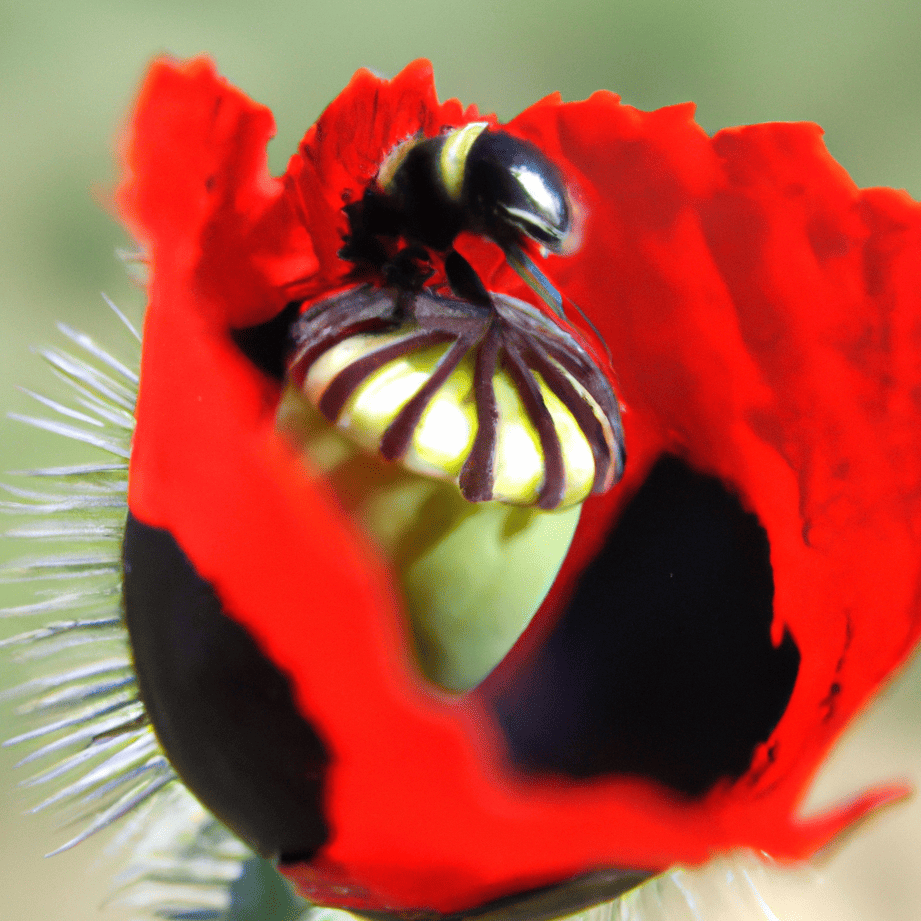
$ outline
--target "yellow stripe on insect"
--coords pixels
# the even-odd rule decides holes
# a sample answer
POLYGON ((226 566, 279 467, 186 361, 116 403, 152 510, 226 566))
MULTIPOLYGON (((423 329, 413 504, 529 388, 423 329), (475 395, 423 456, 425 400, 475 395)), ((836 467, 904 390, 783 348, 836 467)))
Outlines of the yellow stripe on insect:
POLYGON ((403 140, 390 151, 380 165, 376 179, 378 186, 383 190, 389 190, 395 175, 412 149, 416 146, 419 140, 418 136, 412 136, 403 140))
POLYGON ((471 146, 488 126, 487 122, 473 122, 451 132, 447 135, 442 148, 439 161, 440 177, 448 197, 453 201, 459 201, 461 196, 466 162, 471 146))

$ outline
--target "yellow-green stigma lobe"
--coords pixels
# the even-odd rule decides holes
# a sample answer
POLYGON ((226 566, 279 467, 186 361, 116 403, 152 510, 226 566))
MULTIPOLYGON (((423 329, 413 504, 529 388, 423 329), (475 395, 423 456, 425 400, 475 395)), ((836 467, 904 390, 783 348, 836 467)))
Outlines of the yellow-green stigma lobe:
MULTIPOLYGON (((467 355, 434 393, 411 432, 410 439, 399 460, 408 470, 457 483, 464 464, 473 449, 477 427, 476 405, 472 397, 476 368, 473 356, 467 355)), ((441 343, 395 358, 370 375, 351 392, 335 423, 367 451, 377 451, 405 405, 423 388, 447 356, 450 346, 441 343)), ((492 379, 498 416, 492 478, 492 499, 511 504, 536 505, 545 477, 545 460, 538 432, 508 371, 499 368, 492 379)), ((574 418, 538 375, 534 383, 558 436, 566 486, 559 505, 563 507, 578 503, 591 492, 595 471, 591 448, 574 418)), ((304 381, 304 392, 314 405, 319 405, 334 380, 356 361, 417 334, 417 327, 411 326, 394 334, 357 335, 333 347, 314 363, 304 381)))
POLYGON ((610 487, 622 473, 623 453, 618 404, 606 379, 578 342, 524 302, 498 295, 490 309, 430 293, 366 287, 350 290, 313 306, 295 326, 298 347, 291 363, 291 378, 311 404, 358 445, 412 471, 456 484, 467 502, 495 501, 550 510, 571 506, 610 487))

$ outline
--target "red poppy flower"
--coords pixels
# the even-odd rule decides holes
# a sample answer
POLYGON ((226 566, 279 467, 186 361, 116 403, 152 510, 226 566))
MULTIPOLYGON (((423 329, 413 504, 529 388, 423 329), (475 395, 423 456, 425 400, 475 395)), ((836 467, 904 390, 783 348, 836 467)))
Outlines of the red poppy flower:
MULTIPOLYGON (((485 119, 454 101, 438 103, 428 63, 417 61, 390 82, 361 70, 309 131, 283 178, 268 175, 265 152, 273 118, 200 61, 153 65, 131 125, 119 205, 127 223, 149 249, 152 270, 129 493, 125 599, 141 687, 161 741, 191 789, 258 850, 277 857, 305 896, 322 903, 376 910, 454 912, 561 883, 601 899, 653 872, 743 845, 786 859, 803 858, 901 788, 878 790, 817 818, 797 812, 808 784, 837 736, 919 638, 921 491, 921 208, 901 191, 859 190, 826 152, 816 125, 774 124, 704 134, 688 104, 644 114, 604 92, 570 105, 550 96, 503 127, 510 136, 532 142, 560 170, 579 213, 578 246, 540 263, 553 285, 593 323, 611 355, 586 345, 622 400, 629 458, 621 484, 587 499, 562 567, 523 638, 481 685, 453 696, 423 678, 410 650, 403 584, 352 510, 356 502, 295 451, 276 423, 283 388, 253 356, 252 338, 288 327, 304 309, 354 286, 355 264, 339 255, 349 228, 345 204, 358 201, 399 143, 485 119)), ((492 241, 467 233, 457 246, 492 295, 518 298, 549 315, 492 241)), ((595 334, 568 306, 575 336, 591 344, 595 334)), ((371 272, 361 280, 382 291, 387 281, 371 272)))

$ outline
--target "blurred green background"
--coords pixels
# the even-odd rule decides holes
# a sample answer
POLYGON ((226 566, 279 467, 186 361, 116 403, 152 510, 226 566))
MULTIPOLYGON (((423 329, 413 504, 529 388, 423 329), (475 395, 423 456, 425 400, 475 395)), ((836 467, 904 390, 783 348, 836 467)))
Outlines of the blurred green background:
MULTIPOLYGON (((550 91, 578 100, 598 88, 610 88, 641 109, 695 99, 701 124, 709 130, 740 123, 806 119, 823 124, 830 149, 861 185, 894 185, 921 196, 921 6, 909 0, 774 0, 697 0, 694 4, 664 0, 528 0, 340 2, 137 2, 5 3, 0 6, 0 329, 6 359, 0 366, 0 400, 11 410, 28 407, 17 386, 48 390, 49 374, 29 348, 56 340, 54 322, 62 319, 124 343, 99 295, 104 291, 137 318, 143 301, 113 253, 130 242, 100 204, 114 180, 112 148, 147 63, 155 54, 212 54, 227 77, 274 110, 279 129, 269 153, 274 171, 281 171, 303 132, 360 65, 391 75, 417 55, 433 59, 441 97, 456 96, 507 118, 550 91)), ((905 920, 921 918, 921 808, 911 805, 878 818, 816 873, 771 876, 764 894, 779 919, 905 920)), ((110 871, 98 842, 45 862, 40 855, 62 840, 47 820, 20 816, 29 798, 14 789, 14 752, 0 752, 0 919, 74 920, 127 917, 122 911, 100 912, 110 871)), ((826 800, 874 779, 921 775, 921 721, 918 710, 921 669, 915 668, 869 717, 833 762, 816 796, 826 800)), ((62 458, 58 441, 5 421, 0 424, 0 470, 88 459, 77 448, 62 458)), ((1 705, 0 737, 13 733, 11 707, 1 705)), ((7 541, 3 556, 26 552, 7 541)), ((710 917, 741 918, 729 908, 710 917)))

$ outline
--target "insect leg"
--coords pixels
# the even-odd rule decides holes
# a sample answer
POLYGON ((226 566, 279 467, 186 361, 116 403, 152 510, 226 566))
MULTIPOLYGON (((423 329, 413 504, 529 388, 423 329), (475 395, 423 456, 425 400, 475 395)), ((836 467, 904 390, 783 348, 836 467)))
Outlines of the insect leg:
POLYGON ((467 260, 453 248, 446 255, 444 261, 445 273, 452 290, 458 297, 473 304, 487 307, 492 306, 492 300, 483 283, 476 272, 467 260))

